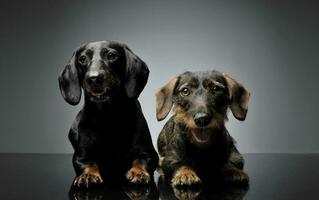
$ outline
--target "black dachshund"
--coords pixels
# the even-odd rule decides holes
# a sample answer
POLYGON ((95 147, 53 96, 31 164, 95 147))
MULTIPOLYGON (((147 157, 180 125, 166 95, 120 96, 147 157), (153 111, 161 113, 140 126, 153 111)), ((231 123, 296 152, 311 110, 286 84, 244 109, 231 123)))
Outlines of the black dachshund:
POLYGON ((149 71, 147 65, 129 49, 126 45, 112 41, 99 41, 82 45, 73 54, 71 59, 58 78, 61 93, 63 97, 69 104, 74 105, 80 102, 82 87, 84 92, 84 105, 82 110, 78 114, 69 132, 69 138, 74 149, 73 164, 77 176, 73 184, 81 188, 83 186, 88 187, 99 184, 103 182, 113 182, 119 180, 125 181, 125 176, 129 183, 138 184, 145 184, 150 182, 153 178, 153 173, 158 163, 158 156, 153 146, 148 126, 142 112, 140 104, 137 98, 144 88, 147 82, 149 71))
POLYGON ((173 79, 156 93, 157 107, 157 120, 162 120, 167 116, 174 104, 175 106, 175 113, 165 125, 158 138, 158 148, 160 156, 160 165, 165 177, 169 177, 173 186, 200 184, 203 180, 216 179, 221 179, 229 183, 248 185, 248 177, 246 173, 242 171, 244 162, 243 158, 234 145, 234 141, 226 129, 224 124, 227 119, 227 111, 229 106, 235 117, 239 120, 244 120, 248 109, 248 104, 250 93, 245 87, 229 76, 216 71, 211 71, 207 72, 186 72, 173 79))

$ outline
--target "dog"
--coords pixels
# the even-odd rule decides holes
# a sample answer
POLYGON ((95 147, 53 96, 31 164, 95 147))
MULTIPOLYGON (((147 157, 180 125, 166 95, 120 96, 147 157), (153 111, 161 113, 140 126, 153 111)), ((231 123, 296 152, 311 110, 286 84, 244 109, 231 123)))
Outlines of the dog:
POLYGON ((153 146, 149 129, 141 108, 138 98, 147 83, 149 72, 147 65, 124 44, 113 41, 98 41, 85 44, 76 49, 71 59, 59 76, 58 78, 60 90, 63 97, 69 104, 76 105, 80 102, 82 90, 84 91, 84 105, 82 109, 78 114, 69 132, 69 139, 74 149, 73 164, 76 174, 74 185, 78 187, 88 187, 99 185, 104 182, 128 179, 128 183, 137 184, 146 184, 151 181, 158 162, 158 156, 153 146))
POLYGON ((215 71, 208 71, 204 72, 186 72, 174 78, 156 92, 156 112, 157 120, 161 121, 167 116, 174 105, 175 114, 169 119, 160 133, 157 143, 160 159, 159 166, 166 179, 170 180, 173 187, 184 186, 197 185, 208 181, 214 177, 227 183, 234 184, 248 185, 249 179, 248 175, 243 171, 244 161, 242 156, 238 151, 235 145, 235 141, 229 134, 225 127, 225 123, 227 120, 227 111, 229 107, 236 119, 243 121, 246 117, 250 93, 244 86, 228 75, 215 71))

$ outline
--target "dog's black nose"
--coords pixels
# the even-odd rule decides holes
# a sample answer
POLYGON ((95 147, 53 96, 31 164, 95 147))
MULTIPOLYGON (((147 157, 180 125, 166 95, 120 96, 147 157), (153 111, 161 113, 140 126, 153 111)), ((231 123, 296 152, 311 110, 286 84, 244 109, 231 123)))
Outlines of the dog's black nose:
POLYGON ((204 127, 208 125, 210 123, 211 117, 209 114, 205 113, 197 113, 194 117, 195 124, 199 127, 204 127))
POLYGON ((102 85, 103 81, 103 76, 99 75, 95 76, 92 76, 88 77, 86 81, 87 81, 88 85, 91 87, 98 86, 102 85))

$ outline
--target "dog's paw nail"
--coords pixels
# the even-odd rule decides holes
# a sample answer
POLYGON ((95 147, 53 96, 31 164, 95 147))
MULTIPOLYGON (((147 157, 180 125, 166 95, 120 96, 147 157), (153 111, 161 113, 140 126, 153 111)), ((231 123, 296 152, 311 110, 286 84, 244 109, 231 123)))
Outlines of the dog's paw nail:
POLYGON ((103 181, 100 177, 96 177, 96 179, 95 179, 97 183, 103 183, 103 181))
POLYGON ((142 169, 136 168, 132 168, 127 172, 126 176, 128 181, 133 184, 145 184, 149 183, 150 179, 150 176, 147 171, 146 171, 142 169))
POLYGON ((77 181, 76 179, 73 183, 73 186, 76 186, 77 185, 77 181))
POLYGON ((243 184, 247 185, 249 183, 249 179, 248 175, 244 172, 240 170, 231 170, 229 171, 228 172, 228 173, 226 177, 226 183, 237 184, 243 184))
POLYGON ((89 188, 90 186, 98 184, 103 183, 103 181, 101 177, 96 175, 90 174, 86 174, 84 173, 82 174, 76 178, 73 184, 74 186, 81 187, 89 188))
POLYGON ((177 171, 174 176, 171 182, 173 186, 182 186, 189 185, 200 184, 201 182, 200 178, 197 175, 192 169, 185 167, 183 167, 178 170, 177 171))

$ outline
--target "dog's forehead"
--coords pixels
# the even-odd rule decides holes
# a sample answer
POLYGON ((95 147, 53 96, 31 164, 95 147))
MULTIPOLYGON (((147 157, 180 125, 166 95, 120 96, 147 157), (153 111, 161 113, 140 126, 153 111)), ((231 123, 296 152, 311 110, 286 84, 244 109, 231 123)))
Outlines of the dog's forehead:
POLYGON ((217 82, 223 85, 225 85, 225 79, 222 73, 221 73, 217 71, 202 71, 198 72, 186 72, 181 75, 180 76, 180 86, 187 85, 189 85, 193 87, 197 87, 203 84, 208 81, 217 82))
POLYGON ((180 74, 180 79, 179 83, 180 87, 187 85, 193 87, 197 87, 199 83, 199 80, 197 76, 196 77, 196 73, 192 72, 186 72, 181 75, 180 74))
POLYGON ((118 42, 110 41, 94 41, 96 42, 91 42, 86 45, 85 45, 84 49, 89 49, 93 51, 100 51, 100 50, 105 48, 106 49, 110 48, 114 49, 118 49, 122 47, 121 46, 118 42))
POLYGON ((215 71, 211 71, 207 73, 205 74, 207 74, 207 78, 208 78, 214 81, 218 82, 222 84, 226 84, 225 78, 223 74, 221 72, 215 71))

